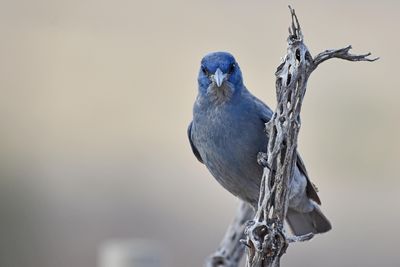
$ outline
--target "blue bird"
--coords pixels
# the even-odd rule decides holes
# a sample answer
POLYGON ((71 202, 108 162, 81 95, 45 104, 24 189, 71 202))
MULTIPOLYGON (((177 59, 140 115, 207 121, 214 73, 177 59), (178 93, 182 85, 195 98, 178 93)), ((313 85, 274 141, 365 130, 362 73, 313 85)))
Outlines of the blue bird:
MULTIPOLYGON (((234 57, 228 52, 215 52, 206 55, 202 60, 198 76, 198 94, 193 107, 193 119, 188 128, 188 135, 193 152, 199 161, 204 164, 217 181, 232 194, 247 202, 256 210, 257 205, 263 168, 257 162, 257 153, 266 151, 268 142, 265 132, 265 123, 269 121, 273 113, 269 107, 250 93, 244 85, 240 68, 234 57)), ((304 164, 299 156, 294 173, 294 177, 290 186, 289 201, 289 208, 286 220, 294 234, 299 235, 310 233, 322 233, 331 229, 331 224, 319 209, 320 201, 315 189, 308 177, 304 164)))

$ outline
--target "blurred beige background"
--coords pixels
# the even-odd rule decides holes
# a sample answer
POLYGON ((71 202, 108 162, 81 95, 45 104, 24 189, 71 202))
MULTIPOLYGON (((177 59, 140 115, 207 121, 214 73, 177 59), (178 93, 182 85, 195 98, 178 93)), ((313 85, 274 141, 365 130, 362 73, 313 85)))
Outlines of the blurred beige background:
MULTIPOLYGON (((238 201, 218 185, 191 153, 185 129, 191 119, 191 108, 197 92, 196 78, 201 57, 209 51, 226 50, 234 54, 241 66, 249 90, 275 108, 274 71, 285 51, 289 13, 286 1, 178 1, 126 1, 86 0, 54 1, 2 0, 0 4, 0 117, 1 123, 0 148, 0 267, 79 267, 96 266, 98 248, 108 240, 138 238, 158 240, 169 253, 171 267, 201 266, 204 258, 217 246, 233 214, 238 201)), ((333 224, 333 230, 306 243, 291 245, 284 259, 284 266, 400 266, 400 257, 397 251, 400 195, 398 167, 400 156, 398 53, 400 17, 400 2, 396 1, 291 1, 299 16, 308 46, 313 54, 328 48, 337 48, 352 44, 354 53, 371 52, 382 59, 374 63, 355 63, 333 60, 323 64, 311 77, 303 110, 300 149, 313 181, 318 185, 325 212, 333 224)))

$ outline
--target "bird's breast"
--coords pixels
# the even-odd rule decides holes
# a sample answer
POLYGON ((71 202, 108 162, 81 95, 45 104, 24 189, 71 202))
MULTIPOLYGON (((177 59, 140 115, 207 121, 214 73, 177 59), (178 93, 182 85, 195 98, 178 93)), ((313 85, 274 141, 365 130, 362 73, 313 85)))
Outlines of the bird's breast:
POLYGON ((257 163, 257 153, 261 151, 265 151, 267 139, 264 133, 264 123, 250 110, 241 108, 237 106, 227 105, 219 105, 200 112, 194 118, 194 133, 193 140, 205 164, 213 175, 227 190, 243 199, 253 202, 257 200, 259 189, 259 185, 262 173, 262 169, 257 163))

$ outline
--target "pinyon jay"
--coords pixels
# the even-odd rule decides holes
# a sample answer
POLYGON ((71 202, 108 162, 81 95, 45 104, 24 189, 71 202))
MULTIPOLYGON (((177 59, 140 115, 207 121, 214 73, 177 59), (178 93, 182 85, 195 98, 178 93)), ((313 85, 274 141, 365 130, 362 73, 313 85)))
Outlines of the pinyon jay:
MULTIPOLYGON (((257 162, 257 156, 259 152, 266 152, 268 141, 265 131, 265 124, 270 120, 273 113, 269 107, 250 93, 244 85, 240 68, 234 57, 226 52, 215 52, 206 55, 202 60, 198 76, 198 94, 193 109, 193 119, 188 128, 188 135, 193 152, 199 161, 204 164, 217 181, 226 189, 234 195, 247 202, 255 209, 257 208, 259 192, 263 169, 257 162)), ((331 229, 331 224, 321 211, 318 205, 321 203, 315 189, 308 176, 304 164, 298 155, 297 162, 289 193, 289 207, 286 220, 294 234, 299 235, 310 233, 322 233, 331 229)))

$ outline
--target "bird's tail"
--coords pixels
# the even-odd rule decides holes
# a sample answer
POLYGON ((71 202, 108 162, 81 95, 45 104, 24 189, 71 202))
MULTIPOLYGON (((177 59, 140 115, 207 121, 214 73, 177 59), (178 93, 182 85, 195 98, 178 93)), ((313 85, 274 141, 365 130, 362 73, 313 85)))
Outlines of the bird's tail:
POLYGON ((310 233, 318 234, 319 233, 323 233, 328 231, 332 228, 330 223, 328 219, 324 215, 317 205, 315 205, 314 210, 310 212, 306 213, 302 213, 293 209, 288 208, 286 219, 293 233, 298 236, 303 235, 310 233))

